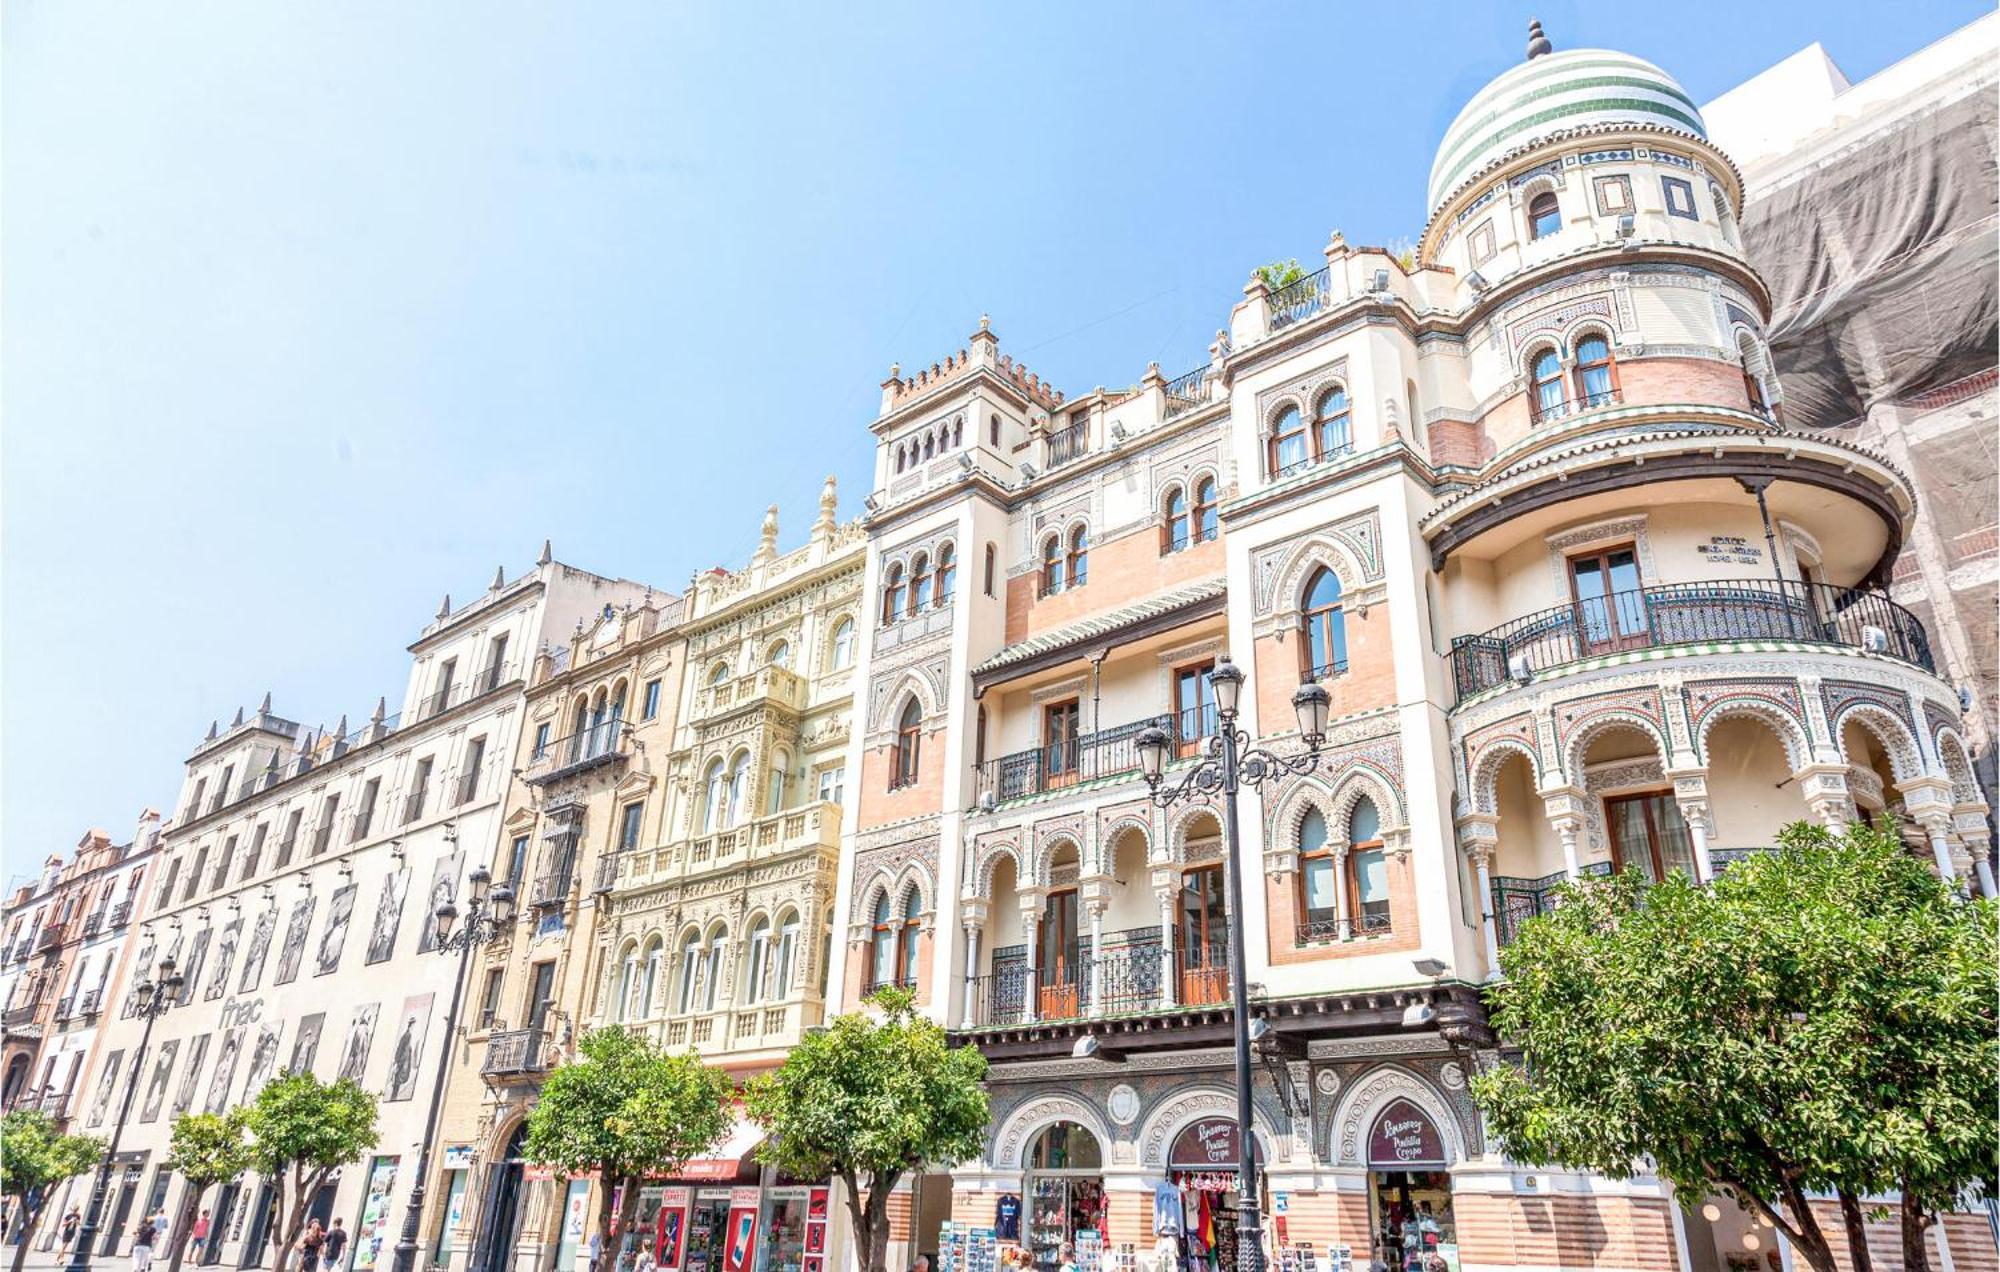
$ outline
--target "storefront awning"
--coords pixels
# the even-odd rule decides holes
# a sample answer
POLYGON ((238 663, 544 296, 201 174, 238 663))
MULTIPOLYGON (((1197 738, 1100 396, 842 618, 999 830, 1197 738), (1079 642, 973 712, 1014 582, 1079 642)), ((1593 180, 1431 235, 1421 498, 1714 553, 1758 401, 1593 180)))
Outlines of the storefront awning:
POLYGON ((764 1139, 764 1129, 747 1119, 739 1117, 723 1140, 706 1157, 691 1159, 674 1177, 697 1180, 734 1180, 742 1169, 743 1161, 764 1139))

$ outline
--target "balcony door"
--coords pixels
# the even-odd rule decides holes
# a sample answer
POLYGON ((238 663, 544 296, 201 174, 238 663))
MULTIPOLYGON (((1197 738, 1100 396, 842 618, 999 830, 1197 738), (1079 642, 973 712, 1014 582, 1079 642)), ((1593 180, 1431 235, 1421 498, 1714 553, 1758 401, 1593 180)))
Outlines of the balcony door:
POLYGON ((1229 994, 1228 957, 1228 920, 1222 864, 1201 866, 1184 872, 1180 900, 1178 943, 1181 968, 1181 1003, 1191 1006, 1225 1002, 1229 994))
POLYGON ((552 960, 533 964, 527 1005, 527 1029, 531 1031, 530 1045, 533 1045, 532 1036, 538 1036, 544 1026, 552 1004, 555 964, 552 960))
POLYGON ((1079 700, 1072 699, 1045 707, 1043 721, 1043 767, 1048 787, 1069 786, 1078 779, 1080 707, 1079 700))
POLYGON ((1644 646, 1647 642, 1647 620, 1635 550, 1629 545, 1568 558, 1581 652, 1588 655, 1644 646))
POLYGON ((1046 900, 1038 934, 1039 1014, 1042 1019, 1071 1019, 1080 1015, 1081 950, 1078 923, 1078 894, 1073 888, 1049 893, 1046 900))
POLYGON ((1213 662, 1205 662, 1177 669, 1174 675, 1175 738, 1178 756, 1185 758, 1198 754, 1203 743, 1215 733, 1217 727, 1216 710, 1213 688, 1208 678, 1213 669, 1213 662))
POLYGON ((1676 801, 1669 792, 1606 798, 1605 806, 1616 868, 1638 867, 1650 881, 1657 882, 1674 869, 1694 874, 1691 838, 1676 801))

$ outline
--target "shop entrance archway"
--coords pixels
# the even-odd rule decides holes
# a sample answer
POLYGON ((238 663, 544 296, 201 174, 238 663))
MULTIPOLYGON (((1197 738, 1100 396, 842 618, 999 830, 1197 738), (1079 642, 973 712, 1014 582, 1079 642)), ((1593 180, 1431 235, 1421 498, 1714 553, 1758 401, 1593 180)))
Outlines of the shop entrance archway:
POLYGON ((1106 1213, 1102 1147, 1089 1129, 1075 1122, 1058 1121, 1045 1128, 1034 1140, 1027 1159, 1027 1218, 1022 1236, 1035 1268, 1059 1267, 1064 1247, 1104 1243, 1106 1213))
POLYGON ((504 1272, 514 1252, 519 1231, 526 1165, 524 1154, 526 1124, 524 1119, 514 1130, 500 1159, 492 1164, 487 1204, 484 1209, 474 1265, 481 1272, 504 1272))
POLYGON ((1366 1161, 1369 1168, 1371 1255, 1394 1272, 1458 1272, 1459 1265, 1445 1135, 1428 1112, 1409 1099, 1400 1097, 1391 1100, 1376 1116, 1366 1141, 1366 1161))

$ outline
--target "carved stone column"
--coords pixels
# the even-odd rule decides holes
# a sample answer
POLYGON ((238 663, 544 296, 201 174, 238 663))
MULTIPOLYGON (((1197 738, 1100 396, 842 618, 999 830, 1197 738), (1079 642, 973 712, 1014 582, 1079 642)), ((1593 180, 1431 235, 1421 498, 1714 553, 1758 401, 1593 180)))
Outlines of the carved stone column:
POLYGON ((1800 787, 1801 793, 1815 819, 1835 833, 1842 831, 1852 816, 1845 764, 1815 763, 1802 768, 1794 776, 1800 787))
POLYGON ((1491 840, 1475 836, 1465 836, 1462 828, 1464 848, 1468 858, 1474 867, 1479 897, 1482 937, 1488 969, 1486 979, 1490 981, 1498 979, 1501 974, 1496 915, 1494 909, 1490 869, 1496 846, 1491 840))
POLYGON ((980 935, 987 918, 988 908, 986 899, 973 896, 962 896, 960 906, 960 916, 966 939, 966 952, 964 996, 962 1027, 968 1030, 975 1028, 979 978, 979 953, 980 935))
POLYGON ((1705 781, 1706 769, 1677 769, 1666 774, 1673 783, 1675 795, 1682 817, 1689 830, 1692 846, 1693 863, 1697 881, 1705 885, 1713 880, 1714 872, 1710 849, 1710 805, 1705 781))
POLYGON ((1026 968, 1025 1007, 1031 1019, 1038 1013, 1040 1004, 1039 927, 1044 901, 1043 891, 1037 887, 1021 890, 1018 897, 1022 931, 1026 946, 1026 968))
POLYGON ((1093 1016, 1103 1013, 1103 982, 1102 959, 1103 919, 1108 908, 1110 880, 1101 876, 1083 881, 1079 889, 1079 900, 1089 921, 1090 935, 1090 949, 1082 990, 1086 997, 1086 1013, 1093 1016))
POLYGON ((1573 880, 1581 876, 1578 844, 1585 822, 1586 810, 1585 793, 1577 787, 1564 785, 1542 789, 1545 812, 1548 822, 1557 832, 1561 842, 1566 877, 1573 880))
POLYGON ((1159 908, 1161 961, 1160 984, 1160 1006, 1167 1009, 1176 1005, 1177 997, 1175 944, 1176 918, 1180 884, 1178 871, 1170 867, 1153 871, 1152 880, 1159 908))

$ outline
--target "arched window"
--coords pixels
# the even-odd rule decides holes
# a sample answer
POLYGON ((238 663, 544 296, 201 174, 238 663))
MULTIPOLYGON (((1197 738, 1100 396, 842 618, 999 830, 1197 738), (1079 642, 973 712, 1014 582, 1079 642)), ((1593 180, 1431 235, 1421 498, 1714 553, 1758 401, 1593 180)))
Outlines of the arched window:
POLYGON ((1078 526, 1070 532, 1067 566, 1070 586, 1074 587, 1083 586, 1087 581, 1088 532, 1086 527, 1078 526))
POLYGON ((906 459, 904 448, 900 447, 896 447, 895 460, 895 471, 899 474, 905 470, 906 464, 906 459))
POLYGON ((713 1011, 717 1005, 723 964, 727 943, 727 929, 719 926, 710 938, 704 962, 703 975, 702 1010, 713 1011))
POLYGON ((893 983, 897 965, 896 955, 897 927, 892 918, 891 900, 886 888, 877 895, 873 913, 869 985, 870 989, 893 983))
POLYGON ((912 616, 931 607, 932 599, 932 580, 928 555, 919 552, 912 562, 909 595, 908 614, 912 616))
POLYGON ((996 448, 1000 445, 1001 419, 996 413, 990 416, 989 423, 989 445, 996 448))
POLYGON ((636 1000, 639 971, 639 959, 636 945, 628 945, 621 960, 618 984, 613 1010, 613 1020, 622 1021, 636 1018, 636 1000))
POLYGON ((682 955, 681 980, 678 995, 678 1012, 685 1013, 694 1011, 696 1002, 696 987, 702 960, 703 945, 698 933, 690 929, 684 940, 682 955))
POLYGON ((842 617, 835 625, 831 639, 829 660, 831 669, 838 670, 844 669, 852 665, 854 650, 854 624, 850 618, 842 617))
POLYGON ((742 1002, 749 1004, 758 1003, 764 995, 767 977, 767 967, 770 955, 770 930, 768 920, 760 916, 754 922, 749 936, 742 1002))
POLYGON ((1298 944, 1339 938, 1339 899, 1336 884, 1336 862, 1330 850, 1328 828, 1324 815, 1316 808, 1307 812, 1300 824, 1298 836, 1298 873, 1297 878, 1298 944))
POLYGON ((883 594, 882 621, 885 626, 897 621, 902 608, 904 590, 903 577, 903 568, 899 562, 888 567, 883 594))
POLYGON ((1301 613, 1301 650, 1305 663, 1303 670, 1304 680, 1317 681, 1345 672, 1347 660, 1340 582, 1332 570, 1322 565, 1308 581, 1301 613))
POLYGON ((712 666, 708 674, 708 686, 713 687, 718 686, 726 682, 730 675, 730 668, 728 662, 719 662, 712 666))
POLYGON ((745 750, 737 755, 731 769, 728 782, 727 826, 739 825, 747 813, 748 783, 751 765, 749 753, 745 750))
POLYGON ((1530 401, 1534 420, 1541 421, 1557 419, 1564 413, 1565 403, 1564 386, 1559 353, 1554 347, 1545 347, 1531 356, 1531 378, 1530 401))
POLYGON ((892 760, 891 791, 915 784, 920 770, 921 728, 921 711, 916 698, 910 697, 899 717, 897 735, 892 760))
POLYGON ((784 750, 776 750, 773 754, 768 777, 766 807, 767 814, 774 814, 783 810, 785 803, 789 758, 784 750))
POLYGON ((656 935, 648 941, 642 956, 642 969, 638 1005, 635 1015, 637 1019, 648 1019, 654 1014, 660 974, 664 960, 664 940, 656 935))
POLYGON ((1163 552, 1176 552, 1187 546, 1190 541, 1186 495, 1182 486, 1176 485, 1169 489, 1165 502, 1165 513, 1162 531, 1163 539, 1162 546, 1163 552))
POLYGON ((1583 407, 1593 407, 1614 402, 1617 385, 1615 364, 1608 339, 1601 333, 1591 332, 1578 341, 1575 374, 1577 397, 1583 407))
POLYGON ((1042 595, 1052 595, 1063 590, 1065 577, 1061 538, 1051 534, 1042 545, 1041 589, 1042 595))
POLYGON ((1315 408, 1314 433, 1314 447, 1317 459, 1324 461, 1352 451, 1351 425, 1351 411, 1347 392, 1343 386, 1333 386, 1320 395, 1315 408))
POLYGON ((997 564, 996 546, 989 541, 985 546, 983 557, 983 593, 990 597, 994 596, 997 564))
POLYGON ((726 787, 724 761, 717 757, 706 767, 702 791, 701 830, 706 831, 721 829, 726 808, 726 787))
POLYGON ((1532 199, 1529 205, 1528 218, 1531 239, 1540 239, 1558 231, 1562 225, 1561 211, 1555 192, 1545 191, 1532 199))
POLYGON ((963 417, 954 420, 951 430, 951 447, 955 449, 962 445, 963 417))
POLYGON ((922 898, 917 888, 911 887, 906 896, 903 910, 902 927, 899 934, 898 985, 915 986, 917 977, 917 959, 922 898))
POLYGON ((922 452, 924 460, 928 460, 935 457, 935 438, 932 436, 926 436, 923 440, 922 452))
POLYGON ((773 644, 767 652, 766 663, 771 666, 781 668, 788 668, 790 660, 790 650, 788 642, 781 639, 773 644))
POLYGON ((780 917, 772 974, 770 980, 772 998, 783 999, 791 994, 800 928, 799 916, 796 911, 787 910, 780 917))
POLYGON ((1308 443, 1303 417, 1295 406, 1287 405, 1273 423, 1269 441, 1268 461, 1271 475, 1275 477, 1287 475, 1305 466, 1309 462, 1308 443))
POLYGON ((1196 542, 1204 542, 1216 539, 1219 532, 1218 506, 1216 482, 1212 476, 1204 476, 1196 482, 1192 517, 1196 542))
POLYGON ((1379 813, 1372 801, 1365 797, 1356 802, 1349 821, 1348 886, 1354 899, 1356 936, 1389 931, 1391 918, 1386 862, 1380 830, 1379 813))
POLYGON ((952 600, 955 590, 956 561, 954 544, 944 543, 938 550, 936 573, 936 603, 940 606, 948 605, 952 600))

